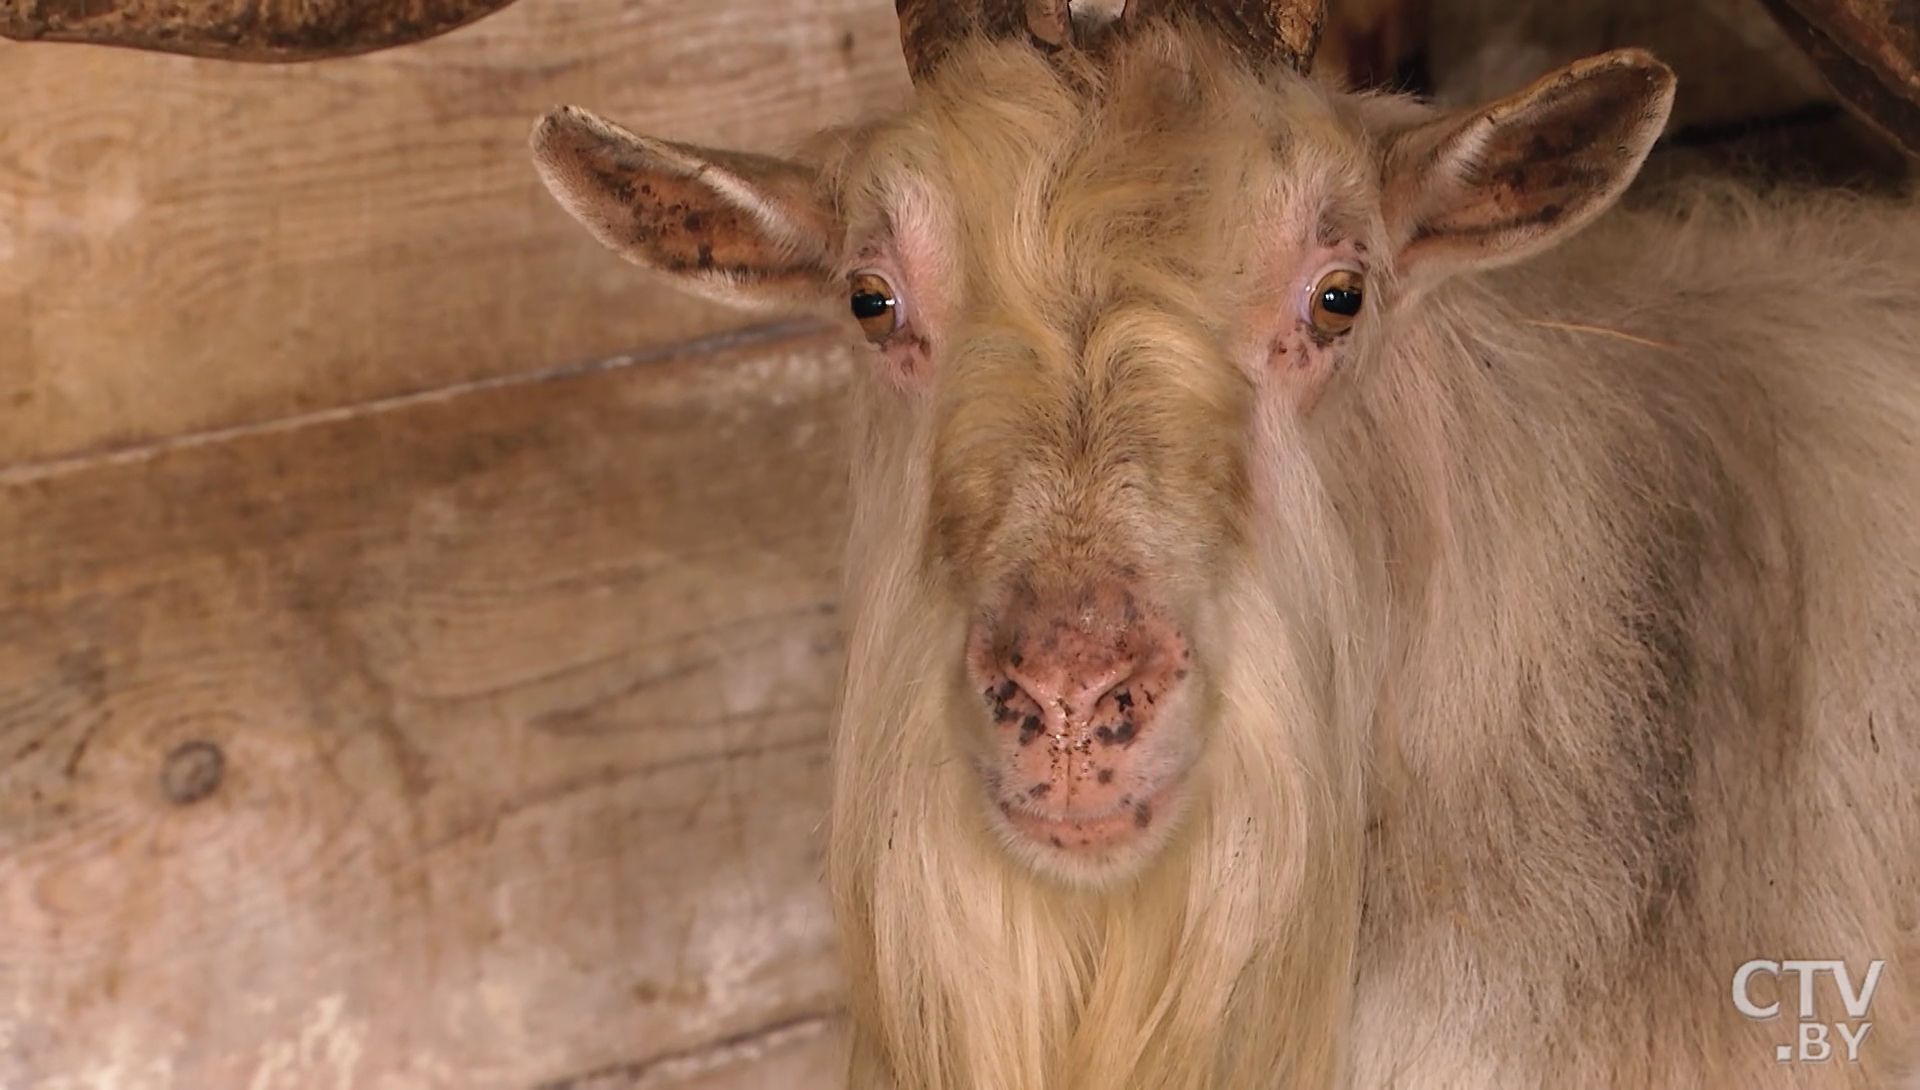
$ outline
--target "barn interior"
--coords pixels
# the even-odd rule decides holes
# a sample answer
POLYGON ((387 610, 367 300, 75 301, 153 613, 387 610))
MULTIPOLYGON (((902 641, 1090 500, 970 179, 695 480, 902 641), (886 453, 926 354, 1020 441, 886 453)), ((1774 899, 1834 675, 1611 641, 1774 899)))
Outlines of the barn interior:
MULTIPOLYGON (((846 490, 839 403, 857 357, 840 327, 737 313, 672 291, 607 255, 547 196, 524 150, 531 122, 554 103, 581 103, 642 133, 777 153, 811 130, 891 108, 911 94, 890 4, 864 0, 520 0, 420 39, 239 59, 165 35, 130 49, 100 13, 218 9, 223 0, 67 5, 1 0, 0 185, 0 1087, 111 1090, 766 1090, 838 1086, 841 987, 821 864, 828 730, 841 654, 836 595, 846 490)), ((1910 6, 1871 0, 1333 0, 1316 69, 1331 78, 1466 103, 1497 96, 1570 59, 1622 45, 1647 45, 1680 72, 1679 104, 1639 189, 1698 171, 1887 191, 1909 186, 1920 139, 1920 38, 1910 6)))

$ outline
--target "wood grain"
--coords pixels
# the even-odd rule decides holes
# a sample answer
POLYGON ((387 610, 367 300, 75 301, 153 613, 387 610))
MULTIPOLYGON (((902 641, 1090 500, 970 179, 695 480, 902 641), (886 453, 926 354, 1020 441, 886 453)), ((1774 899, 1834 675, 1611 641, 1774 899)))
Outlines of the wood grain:
POLYGON ((727 348, 522 381, 70 470, 12 474, 0 488, 0 968, 0 1086, 54 1090, 683 1088, 826 1087, 834 1077, 839 980, 819 863, 827 719, 839 668, 835 567, 845 505, 839 407, 850 360, 832 337, 775 328, 727 348))
POLYGON ((584 104, 645 133, 776 153, 805 131, 896 104, 909 90, 890 5, 881 0, 528 0, 434 41, 360 57, 270 68, 78 45, 0 43, 0 463, 29 461, 280 416, 687 339, 744 324, 739 314, 662 290, 601 248, 544 193, 525 148, 534 120, 556 103, 584 104))

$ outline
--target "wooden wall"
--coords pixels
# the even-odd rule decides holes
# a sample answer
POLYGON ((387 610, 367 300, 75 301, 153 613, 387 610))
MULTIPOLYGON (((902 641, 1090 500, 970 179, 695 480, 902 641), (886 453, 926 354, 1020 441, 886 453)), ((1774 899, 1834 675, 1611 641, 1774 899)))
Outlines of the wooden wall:
POLYGON ((803 1089, 836 1085, 838 979, 818 857, 826 719, 838 671, 835 556, 844 506, 838 408, 849 361, 833 337, 805 324, 764 324, 660 290, 600 249, 544 195, 523 150, 532 120, 552 103, 579 102, 658 135, 760 149, 899 99, 907 85, 885 0, 527 0, 445 39, 367 57, 272 69, 53 44, 0 46, 0 1087, 57 1090, 803 1089))

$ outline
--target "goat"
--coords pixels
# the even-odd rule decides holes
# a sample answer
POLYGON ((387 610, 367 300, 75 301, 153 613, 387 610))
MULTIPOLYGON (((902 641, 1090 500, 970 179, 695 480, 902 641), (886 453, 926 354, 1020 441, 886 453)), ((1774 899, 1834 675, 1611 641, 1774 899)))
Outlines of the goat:
POLYGON ((1198 1090, 1202 1088, 1877 1085, 1912 1076, 1920 857, 1920 214, 1912 200, 1754 192, 1711 181, 1621 203, 1672 108, 1672 71, 1631 48, 1578 61, 1494 103, 1456 111, 1323 85, 1306 75, 1324 10, 1311 1, 900 2, 900 31, 916 95, 902 110, 818 134, 787 159, 643 138, 570 106, 539 121, 532 154, 550 192, 606 246, 687 289, 742 306, 838 310, 869 348, 852 396, 846 669, 833 737, 827 870, 851 993, 849 1079, 856 1090, 1198 1090))

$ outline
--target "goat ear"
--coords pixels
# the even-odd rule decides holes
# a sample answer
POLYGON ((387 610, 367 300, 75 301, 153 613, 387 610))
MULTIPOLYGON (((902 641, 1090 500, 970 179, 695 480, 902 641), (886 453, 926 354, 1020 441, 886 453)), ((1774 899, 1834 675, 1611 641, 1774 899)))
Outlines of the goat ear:
POLYGON ((603 244, 636 264, 673 276, 685 287, 726 304, 759 308, 787 307, 819 301, 829 278, 840 231, 828 204, 815 195, 817 173, 801 165, 762 155, 711 150, 638 136, 579 108, 563 107, 550 112, 535 126, 530 143, 535 166, 551 194, 603 244))
POLYGON ((1432 270, 1504 265, 1541 251, 1574 233, 1612 205, 1634 178, 1662 130, 1671 108, 1676 79, 1670 69, 1644 50, 1624 49, 1577 61, 1488 106, 1439 118, 1399 133, 1388 142, 1384 171, 1386 217, 1404 269, 1432 270))

